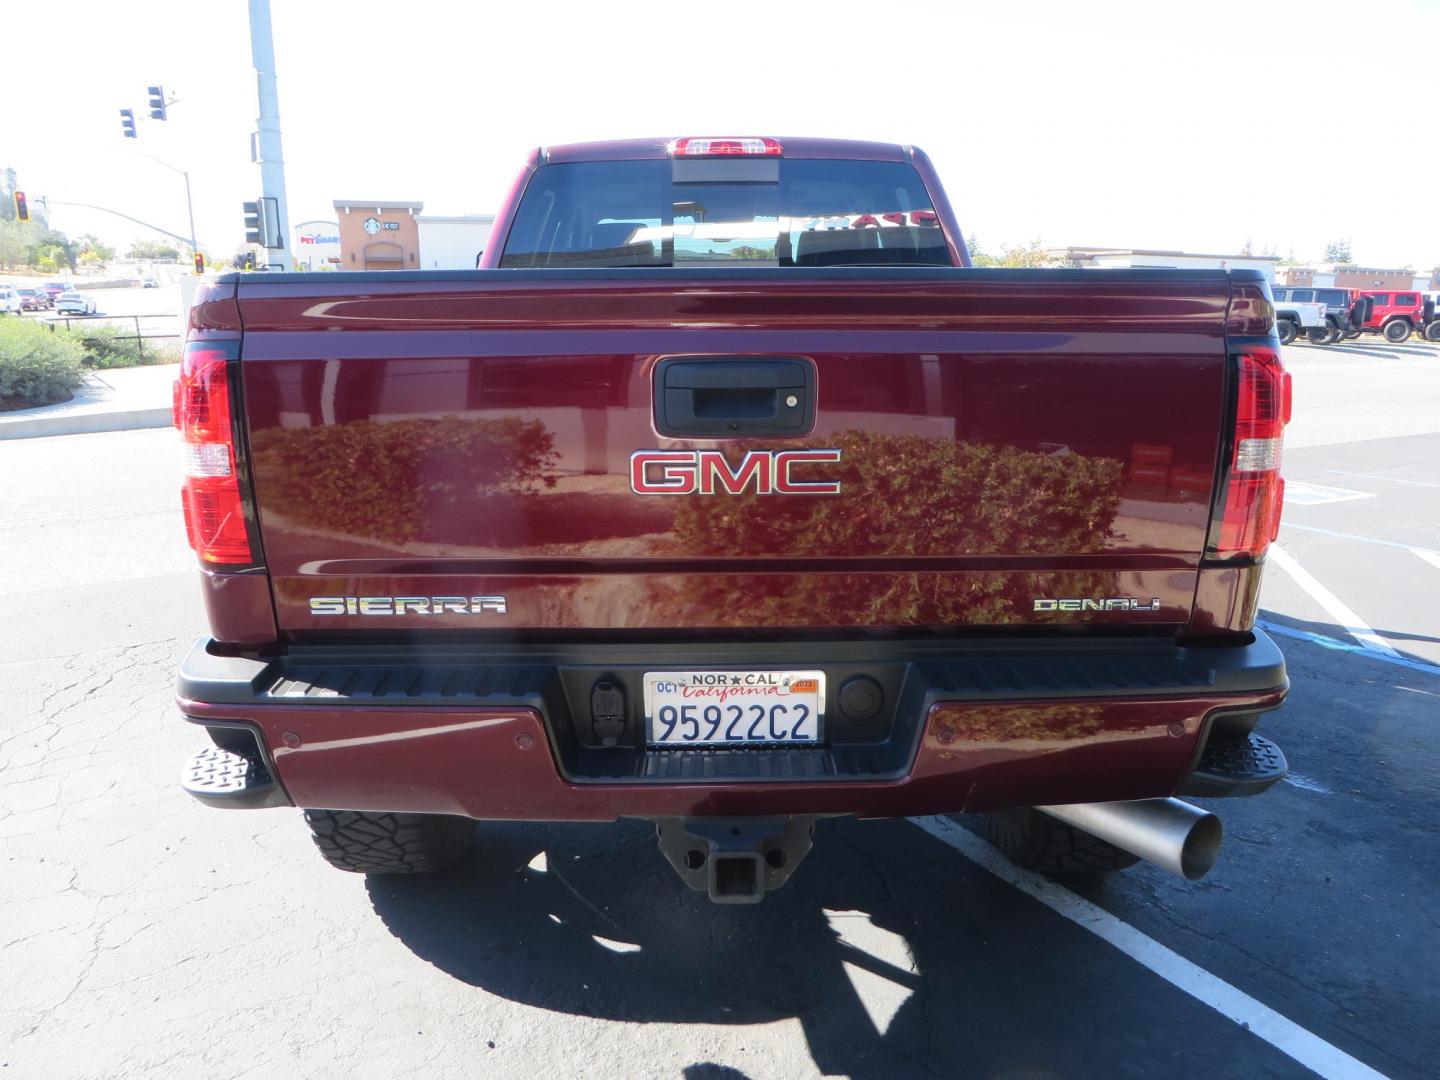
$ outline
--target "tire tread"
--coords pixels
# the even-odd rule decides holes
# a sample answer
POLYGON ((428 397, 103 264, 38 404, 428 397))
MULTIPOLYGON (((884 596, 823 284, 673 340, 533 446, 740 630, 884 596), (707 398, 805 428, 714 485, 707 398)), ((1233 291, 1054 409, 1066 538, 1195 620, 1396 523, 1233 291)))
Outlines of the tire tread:
POLYGON ((436 872, 454 864, 464 855, 473 831, 473 822, 468 818, 442 815, 323 810, 306 810, 304 816, 317 849, 332 866, 349 872, 371 874, 410 874, 436 872))
POLYGON ((1033 808, 1025 807, 993 813, 989 818, 990 841, 1015 865, 1041 873, 1056 876, 1102 874, 1124 869, 1140 861, 1137 857, 1097 837, 1052 818, 1033 808))

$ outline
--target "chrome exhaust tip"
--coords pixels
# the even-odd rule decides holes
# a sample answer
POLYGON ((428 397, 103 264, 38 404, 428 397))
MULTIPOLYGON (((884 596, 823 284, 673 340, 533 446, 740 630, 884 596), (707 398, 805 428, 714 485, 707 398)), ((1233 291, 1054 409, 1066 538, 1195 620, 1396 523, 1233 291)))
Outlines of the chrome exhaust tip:
POLYGON ((1223 839, 1223 825, 1216 815, 1175 798, 1121 802, 1040 806, 1036 809, 1075 828, 1104 840, 1152 864, 1191 881, 1202 879, 1217 863, 1223 839))

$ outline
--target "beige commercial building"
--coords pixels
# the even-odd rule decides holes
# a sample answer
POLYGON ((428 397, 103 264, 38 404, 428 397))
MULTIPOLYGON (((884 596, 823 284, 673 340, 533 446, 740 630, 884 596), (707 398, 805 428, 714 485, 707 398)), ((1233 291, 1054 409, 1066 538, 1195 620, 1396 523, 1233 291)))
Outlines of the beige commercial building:
POLYGON ((417 217, 424 203, 337 200, 333 203, 339 224, 341 256, 340 270, 404 270, 421 268, 417 217))
POLYGON ((1210 254, 1158 249, 1130 249, 1074 246, 1066 248, 1047 249, 1047 253, 1064 260, 1067 265, 1080 268, 1167 268, 1252 269, 1259 270, 1271 281, 1275 280, 1279 257, 1238 254, 1210 254))
POLYGON ((1405 269, 1370 268, 1343 264, 1324 264, 1313 267, 1290 266, 1282 268, 1282 284, 1289 286, 1308 286, 1365 289, 1398 289, 1423 291, 1440 287, 1431 273, 1405 269))

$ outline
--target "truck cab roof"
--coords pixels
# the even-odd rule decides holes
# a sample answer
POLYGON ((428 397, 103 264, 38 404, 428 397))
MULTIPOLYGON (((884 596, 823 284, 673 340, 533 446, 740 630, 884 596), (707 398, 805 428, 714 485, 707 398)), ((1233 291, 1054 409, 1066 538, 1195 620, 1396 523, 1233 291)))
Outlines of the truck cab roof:
MULTIPOLYGON (((548 164, 599 161, 644 160, 664 159, 670 156, 670 148, 676 137, 659 137, 564 144, 539 148, 539 162, 548 164)), ((827 159, 889 161, 906 161, 912 149, 899 144, 853 140, 806 137, 786 138, 767 136, 780 145, 783 157, 795 159, 827 159)), ((746 138, 757 138, 761 136, 742 136, 746 138)))

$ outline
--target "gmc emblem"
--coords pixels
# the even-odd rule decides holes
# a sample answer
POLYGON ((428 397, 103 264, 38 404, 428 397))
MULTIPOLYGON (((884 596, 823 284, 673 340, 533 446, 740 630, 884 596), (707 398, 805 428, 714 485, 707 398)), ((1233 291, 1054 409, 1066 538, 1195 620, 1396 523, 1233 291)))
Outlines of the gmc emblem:
POLYGON ((761 495, 834 495, 840 493, 840 481, 804 479, 811 466, 838 463, 841 459, 840 449, 749 451, 733 469, 724 453, 717 450, 676 451, 644 450, 634 452, 630 459, 631 490, 640 495, 742 494, 749 490, 761 495))

